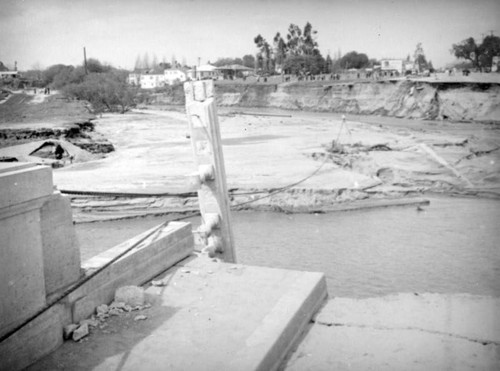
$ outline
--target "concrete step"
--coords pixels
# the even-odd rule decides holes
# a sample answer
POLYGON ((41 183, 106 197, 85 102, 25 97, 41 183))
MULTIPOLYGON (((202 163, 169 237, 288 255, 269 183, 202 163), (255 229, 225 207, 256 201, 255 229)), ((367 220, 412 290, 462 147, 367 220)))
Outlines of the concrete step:
POLYGON ((96 328, 86 341, 79 343, 68 341, 55 352, 32 366, 30 370, 90 369, 101 370, 276 370, 292 348, 298 344, 313 315, 321 306, 328 295, 323 273, 304 272, 221 263, 202 257, 197 257, 171 268, 161 279, 165 286, 150 286, 147 290, 147 297, 152 307, 141 312, 148 319, 134 322, 135 311, 128 317, 110 317, 104 329, 96 328))

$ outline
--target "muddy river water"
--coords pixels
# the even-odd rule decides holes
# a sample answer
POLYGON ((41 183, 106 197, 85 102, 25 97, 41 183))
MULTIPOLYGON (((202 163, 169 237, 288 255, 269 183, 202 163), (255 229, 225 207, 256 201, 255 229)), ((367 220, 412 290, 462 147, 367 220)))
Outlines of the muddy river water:
MULTIPOLYGON (((292 214, 253 212, 232 213, 232 218, 237 250, 238 262, 244 264, 325 272, 330 296, 359 297, 379 296, 399 292, 467 293, 500 297, 500 201, 472 198, 430 197, 430 205, 418 210, 414 207, 397 207, 322 214, 292 214)), ((82 250, 82 259, 88 258, 105 247, 122 242, 128 232, 132 236, 162 222, 165 218, 148 218, 100 223, 76 224, 82 250)), ((193 217, 192 222, 195 227, 199 224, 199 220, 193 217)))

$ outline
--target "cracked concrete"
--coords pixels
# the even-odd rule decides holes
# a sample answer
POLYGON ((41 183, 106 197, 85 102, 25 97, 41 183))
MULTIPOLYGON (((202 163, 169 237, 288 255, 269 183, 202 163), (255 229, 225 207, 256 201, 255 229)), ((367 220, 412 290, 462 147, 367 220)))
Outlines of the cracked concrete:
POLYGON ((389 330, 387 331, 396 330, 421 331, 432 334, 439 335, 447 336, 459 339, 461 339, 484 345, 494 344, 495 345, 500 345, 500 342, 496 341, 492 341, 480 339, 475 339, 460 335, 451 333, 444 333, 446 332, 428 330, 421 328, 411 326, 398 328, 398 327, 371 326, 363 325, 352 324, 334 323, 324 323, 313 321, 312 322, 319 325, 323 325, 328 327, 333 326, 342 326, 346 327, 371 329, 380 330, 389 330))
POLYGON ((453 294, 445 295, 408 293, 368 299, 334 298, 328 302, 315 318, 308 334, 288 361, 285 370, 404 370, 498 370, 500 365, 500 298, 495 298, 462 294, 453 294))

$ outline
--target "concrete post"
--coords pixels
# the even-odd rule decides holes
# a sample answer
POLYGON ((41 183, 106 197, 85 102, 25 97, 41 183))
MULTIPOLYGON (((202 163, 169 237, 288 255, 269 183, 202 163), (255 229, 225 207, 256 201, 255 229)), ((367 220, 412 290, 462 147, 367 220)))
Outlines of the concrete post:
POLYGON ((214 85, 212 79, 192 82, 186 82, 184 86, 186 98, 186 109, 191 136, 193 152, 198 169, 199 184, 198 195, 203 224, 203 229, 207 238, 207 245, 206 249, 211 257, 218 257, 227 262, 236 263, 233 235, 230 220, 230 210, 219 125, 214 95, 214 85))
POLYGON ((5 163, 0 165, 0 291, 0 336, 10 331, 45 305, 46 296, 44 274, 42 240, 40 224, 40 208, 53 192, 51 168, 19 163, 5 163))

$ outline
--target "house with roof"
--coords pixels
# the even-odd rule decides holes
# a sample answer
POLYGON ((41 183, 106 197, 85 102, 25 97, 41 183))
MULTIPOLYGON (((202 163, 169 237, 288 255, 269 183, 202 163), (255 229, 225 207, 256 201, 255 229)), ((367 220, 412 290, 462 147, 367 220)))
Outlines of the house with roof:
POLYGON ((172 85, 176 83, 181 83, 186 81, 187 80, 187 76, 186 72, 180 69, 168 69, 164 70, 165 81, 170 85, 172 85))
POLYGON ((137 70, 129 74, 128 78, 128 82, 130 85, 137 86, 143 89, 151 89, 182 82, 186 81, 187 77, 185 72, 180 69, 168 69, 157 68, 153 69, 149 69, 137 70))
POLYGON ((14 71, 10 71, 0 60, 0 79, 13 78, 19 77, 19 73, 17 70, 17 62, 16 62, 14 71))
POLYGON ((19 76, 19 72, 17 71, 0 71, 0 80, 3 79, 10 78, 8 77, 15 78, 19 76))
POLYGON ((245 66, 236 64, 231 64, 233 65, 225 65, 217 68, 217 69, 222 75, 224 79, 233 79, 239 77, 247 76, 254 70, 251 68, 249 68, 245 66))
POLYGON ((187 71, 187 78, 193 80, 213 79, 217 79, 218 78, 220 74, 218 70, 215 66, 208 64, 204 65, 202 65, 194 67, 194 68, 187 71))
POLYGON ((388 73, 392 73, 396 72, 400 74, 403 74, 405 60, 401 59, 382 59, 380 63, 381 65, 381 71, 384 72, 388 73))
POLYGON ((412 61, 405 59, 395 59, 387 58, 381 60, 381 71, 387 73, 395 73, 403 75, 408 71, 412 72, 416 70, 414 61, 412 61))

